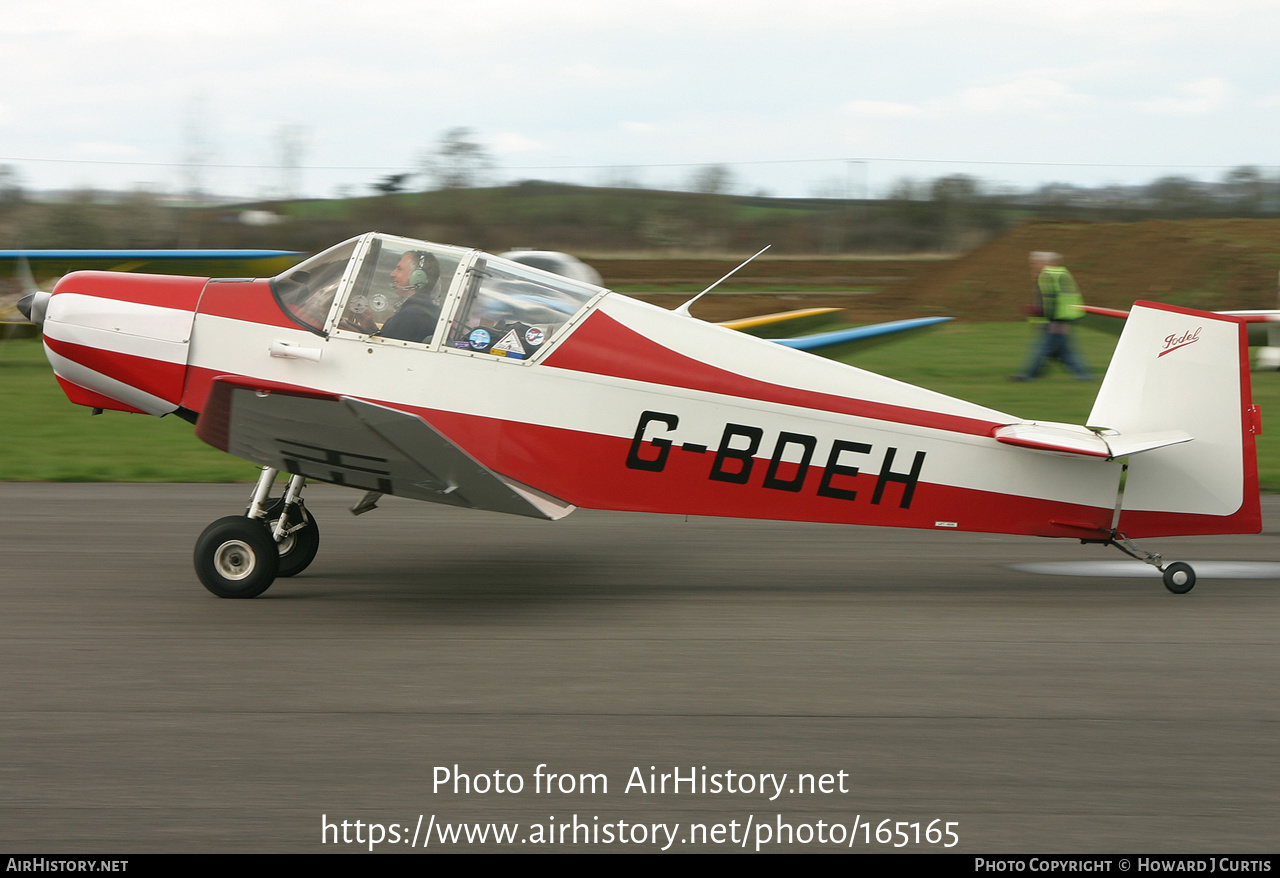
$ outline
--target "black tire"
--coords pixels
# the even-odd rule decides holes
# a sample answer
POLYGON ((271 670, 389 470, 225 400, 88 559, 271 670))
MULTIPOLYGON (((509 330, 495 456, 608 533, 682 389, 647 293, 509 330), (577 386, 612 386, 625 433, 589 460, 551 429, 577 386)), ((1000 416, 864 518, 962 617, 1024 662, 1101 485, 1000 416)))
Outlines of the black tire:
POLYGON ((196 542, 194 553, 194 567, 203 585, 211 592, 221 598, 254 598, 268 589, 278 574, 280 558, 276 545, 265 525, 261 522, 242 516, 228 516, 217 520, 207 527, 196 542))
POLYGON ((1163 573, 1163 579, 1166 589, 1175 594, 1185 594, 1193 588, 1196 582, 1196 575, 1192 567, 1184 562, 1173 562, 1165 567, 1163 573))
MULTIPOLYGON (((289 535, 278 545, 279 559, 278 577, 292 577, 302 572, 312 563, 318 551, 320 540, 318 526, 315 520, 302 504, 298 504, 302 511, 305 526, 289 535)), ((273 532, 275 524, 283 510, 284 502, 283 498, 278 498, 268 505, 265 518, 269 532, 273 532)))

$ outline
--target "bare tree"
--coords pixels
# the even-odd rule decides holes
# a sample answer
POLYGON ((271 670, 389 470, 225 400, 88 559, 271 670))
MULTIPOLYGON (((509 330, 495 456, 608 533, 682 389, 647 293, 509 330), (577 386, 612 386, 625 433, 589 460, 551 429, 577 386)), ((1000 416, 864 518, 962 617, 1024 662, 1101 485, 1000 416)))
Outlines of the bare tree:
POLYGON ((209 134, 210 114, 207 95, 197 94, 189 98, 183 132, 182 184, 186 195, 193 203, 203 200, 209 182, 206 178, 207 167, 214 156, 209 134))
POLYGON ((22 204, 25 199, 25 194, 17 171, 10 165, 0 165, 0 211, 6 211, 22 204))
POLYGON ((480 144, 474 139, 472 130, 465 127, 456 127, 444 133, 435 151, 424 155, 422 164, 424 173, 433 181, 435 188, 440 190, 470 188, 482 185, 493 166, 492 159, 480 144))
POLYGON ((1156 208, 1168 214, 1177 215, 1189 215, 1203 210, 1206 200, 1202 186, 1188 176, 1172 175, 1159 178, 1145 187, 1146 196, 1153 201, 1156 208))
POLYGON ((276 143, 280 173, 280 197, 284 200, 293 200, 301 195, 301 168, 303 156, 309 139, 307 130, 303 125, 289 124, 280 127, 276 135, 276 143))
POLYGON ((894 182, 887 195, 887 199, 891 201, 925 201, 929 199, 928 190, 925 184, 912 178, 902 177, 894 182))
POLYGON ((1223 181, 1223 187, 1228 197, 1236 208, 1248 212, 1255 212, 1262 206, 1267 188, 1266 180, 1260 168, 1256 166, 1242 166, 1233 169, 1226 174, 1223 181))
POLYGON ((733 172, 726 165, 720 164, 714 164, 701 167, 694 172, 690 179, 690 189, 695 192, 714 195, 727 194, 732 190, 735 184, 733 172))
POLYGON ((167 246, 171 244, 175 226, 171 209, 166 207, 156 193, 143 187, 136 187, 118 199, 104 215, 103 220, 113 240, 124 246, 135 248, 167 246))
POLYGON ((957 202, 964 203, 977 200, 982 194, 980 181, 968 175, 958 174, 935 179, 931 184, 930 193, 933 201, 947 203, 957 202))

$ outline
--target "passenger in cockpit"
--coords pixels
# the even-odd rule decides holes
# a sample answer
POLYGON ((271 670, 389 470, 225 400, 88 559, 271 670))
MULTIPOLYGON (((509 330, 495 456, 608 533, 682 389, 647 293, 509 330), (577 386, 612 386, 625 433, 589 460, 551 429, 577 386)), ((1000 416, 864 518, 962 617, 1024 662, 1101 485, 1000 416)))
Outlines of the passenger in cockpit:
POLYGON ((405 296, 398 311, 388 319, 375 335, 415 342, 429 342, 439 318, 441 304, 434 293, 440 276, 440 267, 435 255, 425 251, 410 251, 404 253, 390 276, 392 284, 398 292, 405 296))

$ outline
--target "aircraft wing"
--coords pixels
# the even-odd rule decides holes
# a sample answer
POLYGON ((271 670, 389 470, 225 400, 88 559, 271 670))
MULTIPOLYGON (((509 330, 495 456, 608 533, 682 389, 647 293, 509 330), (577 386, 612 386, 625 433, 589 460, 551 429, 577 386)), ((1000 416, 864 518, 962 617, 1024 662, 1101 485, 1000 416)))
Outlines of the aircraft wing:
POLYGON ((810 352, 837 359, 849 354, 858 352, 893 339, 903 333, 919 331, 950 321, 951 317, 929 317, 896 321, 828 332, 782 339, 772 339, 775 343, 791 348, 810 352))
POLYGON ((895 335, 914 332, 935 326, 953 318, 939 317, 911 319, 807 335, 797 335, 833 322, 842 309, 832 308, 808 308, 722 322, 718 325, 777 342, 782 345, 838 359, 892 339, 895 335))
POLYGON ((149 273, 212 277, 271 277, 298 263, 305 254, 294 251, 237 249, 190 249, 186 250, 164 249, 68 250, 0 250, 0 269, 14 273, 24 260, 34 275, 44 278, 58 277, 75 270, 145 271, 149 273))
POLYGON ((227 377, 216 379, 204 411, 197 422, 196 434, 210 445, 259 464, 343 486, 449 505, 555 520, 572 512, 576 507, 493 472, 415 414, 349 397, 227 377))

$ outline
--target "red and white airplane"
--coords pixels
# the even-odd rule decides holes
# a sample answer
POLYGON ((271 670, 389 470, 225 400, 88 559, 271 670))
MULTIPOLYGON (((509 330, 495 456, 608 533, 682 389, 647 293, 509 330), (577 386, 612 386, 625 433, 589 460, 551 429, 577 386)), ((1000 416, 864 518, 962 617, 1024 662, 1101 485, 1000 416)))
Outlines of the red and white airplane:
POLYGON ((301 498, 306 479, 321 480, 365 492, 352 512, 369 511, 383 494, 549 519, 564 517, 576 507, 1036 535, 1111 544, 1162 569, 1169 590, 1186 593, 1196 582, 1192 567, 1136 548, 1131 539, 1188 534, 1251 533, 1261 529, 1254 437, 1261 425, 1250 395, 1245 325, 1236 318, 1142 302, 1132 310, 1086 426, 1031 422, 645 304, 595 286, 472 250, 371 233, 338 245, 272 278, 246 281, 78 271, 23 301, 23 312, 43 328, 46 353, 68 398, 82 406, 185 417, 203 441, 263 466, 247 512, 213 521, 195 544, 195 568, 206 588, 221 597, 252 597, 308 566, 319 547, 318 529, 301 498), (279 471, 289 474, 282 497, 269 496, 279 471))

